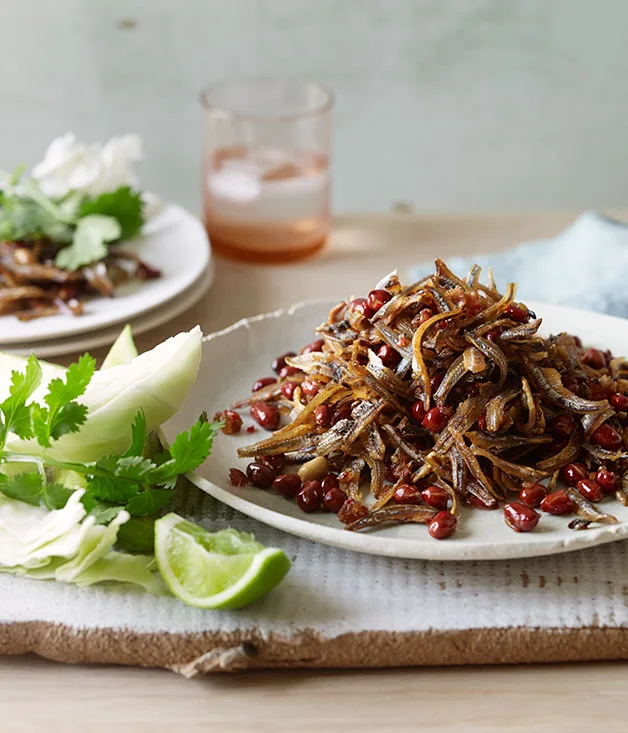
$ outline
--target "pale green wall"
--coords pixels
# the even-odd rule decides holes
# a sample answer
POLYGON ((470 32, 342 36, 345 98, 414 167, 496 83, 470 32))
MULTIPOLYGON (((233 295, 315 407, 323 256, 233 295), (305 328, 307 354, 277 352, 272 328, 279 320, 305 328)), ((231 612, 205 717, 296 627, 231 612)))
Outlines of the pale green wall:
POLYGON ((628 153, 626 142, 628 107, 628 2, 617 0, 0 0, 0 166, 36 159, 50 138, 71 128, 87 139, 101 139, 117 132, 137 131, 143 135, 149 157, 142 170, 145 185, 195 208, 198 203, 200 113, 196 93, 206 82, 232 74, 289 72, 319 79, 333 87, 338 95, 335 171, 336 210, 386 210, 394 200, 410 201, 419 209, 480 209, 625 205, 628 201, 628 153))

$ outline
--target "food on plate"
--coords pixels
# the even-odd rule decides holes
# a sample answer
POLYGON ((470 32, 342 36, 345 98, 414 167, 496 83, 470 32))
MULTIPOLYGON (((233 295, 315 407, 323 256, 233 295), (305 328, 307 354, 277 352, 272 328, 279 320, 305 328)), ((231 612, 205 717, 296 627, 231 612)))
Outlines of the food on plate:
POLYGON ((83 313, 83 297, 96 294, 111 298, 119 285, 132 280, 147 280, 160 277, 159 271, 139 259, 132 250, 121 245, 139 235, 145 222, 145 203, 138 188, 131 164, 142 156, 139 141, 135 136, 115 137, 104 146, 79 144, 71 134, 51 142, 44 159, 27 176, 21 168, 0 180, 0 315, 13 314, 22 321, 60 313, 77 316, 83 313))
POLYGON ((233 608, 249 603, 276 586, 291 566, 281 549, 262 547, 252 536, 226 529, 212 533, 174 514, 159 518, 174 499, 180 478, 206 460, 221 423, 210 423, 203 413, 192 426, 163 447, 155 430, 178 411, 196 379, 201 357, 201 332, 198 328, 178 335, 138 356, 129 329, 125 329, 99 372, 93 358, 86 354, 67 369, 36 360, 0 355, 0 384, 6 385, 0 407, 0 572, 82 585, 104 582, 128 582, 155 594, 173 593, 185 602, 206 608, 233 608))
POLYGON ((276 376, 256 381, 253 393, 226 411, 225 432, 240 432, 243 422, 236 411, 248 410, 256 425, 274 434, 238 451, 239 457, 252 461, 245 472, 232 468, 231 481, 236 487, 249 484, 293 498, 304 512, 333 511, 350 531, 397 523, 425 523, 432 538, 445 539, 464 521, 463 506, 475 510, 499 510, 508 527, 517 532, 528 532, 551 521, 548 515, 574 517, 569 526, 574 530, 618 522, 606 505, 610 496, 628 506, 628 364, 606 351, 583 347, 578 337, 563 332, 545 339, 537 333, 542 320, 516 299, 514 283, 499 293, 489 273, 488 284, 481 284, 477 265, 462 279, 437 260, 435 273, 407 287, 392 272, 366 296, 337 304, 316 331, 316 340, 299 351, 281 355, 271 364, 276 376), (294 479, 285 465, 302 464, 294 479))

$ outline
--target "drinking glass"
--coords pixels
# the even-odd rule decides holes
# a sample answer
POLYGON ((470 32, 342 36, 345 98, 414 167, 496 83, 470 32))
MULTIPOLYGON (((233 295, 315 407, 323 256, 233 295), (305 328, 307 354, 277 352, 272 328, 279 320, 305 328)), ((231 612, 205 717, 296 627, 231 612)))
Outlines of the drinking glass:
POLYGON ((242 78, 222 81, 206 89, 201 96, 204 113, 203 193, 205 226, 215 251, 232 258, 258 262, 288 262, 310 257, 324 246, 329 232, 330 171, 329 164, 334 96, 320 84, 293 79, 267 78, 242 78))

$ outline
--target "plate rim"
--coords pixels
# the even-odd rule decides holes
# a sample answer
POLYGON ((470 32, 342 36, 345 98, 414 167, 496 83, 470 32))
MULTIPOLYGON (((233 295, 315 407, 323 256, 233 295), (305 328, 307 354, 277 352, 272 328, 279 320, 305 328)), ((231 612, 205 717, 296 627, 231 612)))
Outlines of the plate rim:
MULTIPOLYGON (((195 471, 187 474, 187 478, 201 490, 230 507, 262 523, 293 535, 324 544, 363 553, 397 558, 455 562, 508 560, 547 556, 590 548, 628 537, 628 520, 614 525, 607 525, 566 536, 528 543, 496 544, 485 541, 469 541, 459 544, 455 542, 421 541, 388 537, 374 533, 365 534, 348 532, 344 528, 320 524, 279 512, 255 503, 235 494, 205 478, 195 471), (498 547, 499 556, 487 554, 491 546, 498 547)), ((292 316, 296 311, 306 307, 334 304, 336 300, 322 299, 301 301, 285 308, 281 308, 237 321, 231 325, 203 337, 203 343, 227 335, 237 329, 265 319, 292 316)), ((581 314, 619 324, 628 333, 628 320, 615 316, 561 305, 529 300, 527 304, 542 315, 544 309, 550 309, 559 315, 561 311, 577 316, 581 314)), ((160 437, 168 444, 164 431, 160 428, 160 437)))

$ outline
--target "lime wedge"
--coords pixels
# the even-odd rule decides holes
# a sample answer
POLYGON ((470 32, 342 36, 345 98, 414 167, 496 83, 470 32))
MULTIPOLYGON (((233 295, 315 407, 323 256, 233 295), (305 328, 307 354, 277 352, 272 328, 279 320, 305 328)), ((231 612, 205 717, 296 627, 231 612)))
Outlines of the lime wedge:
POLYGON ((127 324, 109 350, 101 366, 101 371, 115 366, 128 364, 139 355, 133 338, 131 326, 127 324))
POLYGON ((155 522, 155 554, 159 569, 166 583, 174 595, 189 605, 210 609, 238 608, 253 602, 273 589, 285 576, 291 565, 290 561, 282 550, 277 548, 267 548, 255 541, 252 535, 229 529, 211 533, 173 513, 169 513, 155 522))

